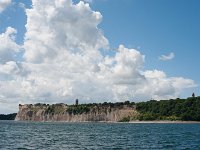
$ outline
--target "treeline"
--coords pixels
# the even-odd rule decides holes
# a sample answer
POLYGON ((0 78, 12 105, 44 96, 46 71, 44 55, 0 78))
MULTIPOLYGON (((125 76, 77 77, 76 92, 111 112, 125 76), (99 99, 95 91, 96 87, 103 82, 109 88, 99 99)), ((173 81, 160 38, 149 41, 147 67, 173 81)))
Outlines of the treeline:
POLYGON ((8 115, 4 114, 0 114, 0 120, 14 120, 17 114, 18 113, 13 113, 11 114, 6 114, 8 115))
POLYGON ((136 104, 136 108, 138 112, 139 110, 140 115, 138 117, 139 120, 173 120, 192 121, 200 121, 200 97, 189 97, 191 98, 183 99, 167 100, 163 100, 159 101, 153 100, 146 102, 140 102, 136 104))
POLYGON ((61 103, 57 104, 47 105, 49 104, 43 104, 37 103, 39 104, 31 105, 30 109, 31 108, 35 108, 32 106, 42 107, 40 108, 45 107, 46 109, 45 113, 48 114, 56 114, 68 112, 70 114, 76 115, 90 112, 90 111, 95 109, 99 111, 104 109, 104 110, 109 108, 111 112, 111 108, 114 108, 119 109, 124 107, 125 105, 129 107, 134 107, 135 105, 135 103, 133 102, 126 101, 124 102, 119 102, 113 103, 109 102, 99 103, 93 103, 73 105, 69 105, 61 103))
POLYGON ((78 105, 87 106, 97 106, 101 107, 101 106, 114 108, 115 107, 116 108, 124 106, 124 105, 129 106, 130 106, 130 107, 135 105, 135 102, 126 101, 124 102, 116 102, 114 103, 110 102, 96 103, 81 104, 78 105))
MULTIPOLYGON (((126 105, 130 106, 135 105, 135 102, 126 101, 124 102, 117 102, 113 103, 111 102, 95 103, 79 104, 77 105, 81 106, 79 105, 84 106, 102 106, 117 107, 126 105)), ((27 103, 28 107, 32 107, 34 106, 39 107, 43 107, 54 106, 52 107, 61 106, 77 106, 76 104, 70 105, 68 105, 63 103, 51 104, 53 105, 42 103, 37 103, 35 104, 28 104, 27 103)), ((20 103, 19 106, 22 106, 20 103)))

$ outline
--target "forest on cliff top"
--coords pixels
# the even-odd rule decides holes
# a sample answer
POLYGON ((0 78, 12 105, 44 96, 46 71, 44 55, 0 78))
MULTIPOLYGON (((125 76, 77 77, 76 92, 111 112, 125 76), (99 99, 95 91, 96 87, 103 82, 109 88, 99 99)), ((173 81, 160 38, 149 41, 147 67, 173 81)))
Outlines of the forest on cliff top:
MULTIPOLYGON (((78 114, 86 113, 90 111, 90 108, 95 106, 100 108, 102 107, 119 108, 125 105, 129 107, 134 107, 139 113, 138 112, 138 117, 136 119, 141 121, 162 120, 170 120, 175 121, 173 120, 192 121, 200 121, 200 97, 190 97, 186 99, 181 99, 177 98, 177 99, 164 100, 156 101, 157 100, 152 100, 145 102, 140 102, 136 103, 127 101, 125 102, 111 103, 110 102, 86 104, 72 105, 68 105, 68 107, 67 111, 70 113, 75 115, 78 114)), ((16 113, 12 114, 4 115, 5 114, 0 115, 0 120, 14 120, 16 113)), ((49 106, 47 110, 47 113, 54 113, 57 104, 49 105, 47 104, 49 106)), ((33 106, 46 106, 46 104, 43 104, 38 103, 33 106)), ((122 120, 126 122, 131 121, 131 117, 129 118, 124 118, 126 119, 122 120)))

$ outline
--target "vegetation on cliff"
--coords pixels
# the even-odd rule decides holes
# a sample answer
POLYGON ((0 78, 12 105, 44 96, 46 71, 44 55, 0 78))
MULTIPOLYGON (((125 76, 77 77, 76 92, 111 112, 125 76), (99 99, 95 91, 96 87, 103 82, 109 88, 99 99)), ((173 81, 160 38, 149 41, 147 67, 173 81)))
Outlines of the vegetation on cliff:
POLYGON ((139 120, 173 120, 192 121, 200 121, 200 97, 191 97, 186 99, 164 100, 159 101, 153 100, 146 102, 140 102, 136 104, 137 111, 141 114, 138 117, 139 120))
POLYGON ((10 114, 0 114, 0 120, 14 120, 17 114, 18 113, 14 113, 10 114))
POLYGON ((87 113, 91 111, 95 111, 99 112, 100 111, 105 111, 103 112, 107 113, 107 109, 110 113, 111 109, 115 108, 116 109, 120 109, 124 107, 125 105, 129 107, 134 107, 135 103, 134 102, 130 103, 129 101, 124 101, 126 102, 121 102, 113 103, 109 102, 108 104, 107 102, 101 103, 95 103, 85 104, 73 105, 69 105, 67 110, 65 110, 71 114, 75 114, 74 115, 78 114, 87 113))
MULTIPOLYGON (((64 103, 48 105, 50 104, 42 104, 40 103, 32 105, 33 104, 22 106, 24 105, 20 105, 26 112, 24 115, 31 117, 35 115, 39 113, 40 114, 45 116, 45 114, 49 116, 58 115, 63 115, 67 114, 77 116, 75 115, 90 114, 98 118, 102 118, 102 115, 106 116, 108 114, 117 110, 132 110, 123 113, 127 114, 125 115, 117 121, 123 122, 127 122, 135 120, 147 121, 158 120, 169 120, 176 121, 174 120, 191 121, 200 121, 200 97, 191 97, 186 99, 182 99, 160 100, 161 101, 152 100, 145 102, 140 102, 136 103, 127 101, 125 102, 110 103, 106 102, 102 103, 79 104, 72 105, 62 104, 64 103)), ((90 120, 93 120, 90 115, 90 120)))
POLYGON ((80 105, 69 105, 61 103, 49 105, 49 104, 38 103, 33 105, 31 104, 27 105, 30 110, 34 112, 34 111, 38 111, 40 109, 45 109, 45 113, 48 114, 61 114, 67 112, 70 114, 76 115, 90 112, 91 111, 97 111, 110 109, 110 112, 112 108, 117 109, 123 108, 125 106, 129 107, 133 107, 134 109, 135 104, 134 102, 130 103, 129 101, 124 101, 126 102, 121 102, 113 103, 109 102, 99 103, 79 104, 80 105))

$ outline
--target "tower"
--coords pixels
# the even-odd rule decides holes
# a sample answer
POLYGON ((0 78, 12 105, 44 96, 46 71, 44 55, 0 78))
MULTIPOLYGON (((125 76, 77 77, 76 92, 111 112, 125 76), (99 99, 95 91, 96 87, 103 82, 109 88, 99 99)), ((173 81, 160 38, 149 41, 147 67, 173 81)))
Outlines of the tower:
POLYGON ((75 104, 78 105, 78 99, 76 99, 75 104))
POLYGON ((195 97, 195 93, 193 91, 192 97, 195 97))

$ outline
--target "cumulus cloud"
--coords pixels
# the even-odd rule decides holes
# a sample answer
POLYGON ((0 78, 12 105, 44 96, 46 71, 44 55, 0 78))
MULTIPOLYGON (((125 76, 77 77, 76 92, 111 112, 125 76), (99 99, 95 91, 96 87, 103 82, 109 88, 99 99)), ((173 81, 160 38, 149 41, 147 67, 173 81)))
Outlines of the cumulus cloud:
POLYGON ((15 38, 15 36, 17 32, 14 28, 8 27, 5 32, 5 33, 0 34, 0 44, 1 42, 0 47, 0 63, 4 63, 6 62, 15 60, 16 53, 19 52, 20 47, 17 43, 16 45, 15 38))
POLYGON ((5 33, 1 33, 0 42, 6 43, 4 46, 0 45, 0 55, 1 59, 0 68, 0 97, 8 101, 9 105, 8 110, 12 110, 14 105, 20 103, 35 103, 39 102, 54 103, 60 102, 69 103, 73 103, 75 98, 79 98, 83 103, 92 102, 117 101, 132 100, 136 101, 147 100, 151 98, 157 99, 168 98, 176 98, 184 88, 189 88, 195 86, 194 80, 186 79, 182 77, 168 77, 165 72, 157 70, 143 70, 145 60, 145 56, 135 49, 129 49, 122 45, 118 47, 114 56, 106 55, 101 55, 100 49, 107 49, 109 52, 109 43, 102 31, 98 26, 102 19, 102 15, 98 12, 93 11, 87 3, 81 2, 75 4, 70 0, 58 0, 46 1, 32 0, 33 5, 31 9, 26 9, 27 21, 25 38, 23 46, 24 50, 23 57, 25 61, 19 61, 15 58, 21 47, 15 43, 15 37, 16 31, 12 28, 8 28, 5 33))
POLYGON ((152 91, 146 91, 151 93, 153 99, 159 100, 160 99, 169 99, 178 97, 182 89, 194 87, 196 86, 193 80, 190 79, 186 79, 181 77, 167 77, 167 76, 163 71, 155 70, 148 70, 144 72, 144 74, 147 80, 148 80, 148 84, 146 86, 152 91))
POLYGON ((24 56, 25 59, 30 62, 38 63, 51 61, 62 55, 67 51, 71 53, 79 53, 91 55, 98 55, 98 48, 107 48, 108 44, 108 40, 104 37, 102 31, 96 27, 102 21, 102 15, 98 12, 92 11, 88 4, 86 4, 82 1, 77 4, 73 5, 70 0, 55 0, 50 2, 46 1, 39 1, 33 0, 33 9, 26 9, 27 19, 27 23, 26 27, 27 31, 25 38, 24 48, 26 49, 24 56))
POLYGON ((2 12, 11 4, 11 0, 1 0, 0 3, 0 14, 2 12))
POLYGON ((159 58, 159 59, 164 61, 171 60, 175 57, 175 55, 172 51, 170 54, 166 55, 161 55, 159 58))

